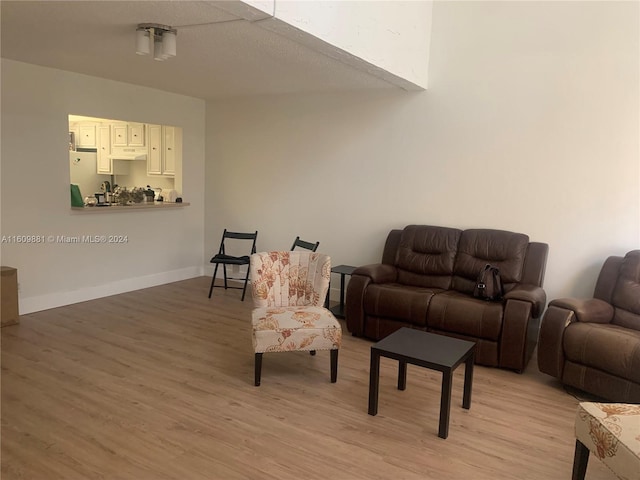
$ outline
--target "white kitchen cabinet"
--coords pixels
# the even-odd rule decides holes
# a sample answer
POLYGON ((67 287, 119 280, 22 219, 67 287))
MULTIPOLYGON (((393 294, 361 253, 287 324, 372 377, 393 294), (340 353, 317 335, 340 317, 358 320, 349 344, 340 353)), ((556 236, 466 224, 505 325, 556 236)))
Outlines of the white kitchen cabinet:
POLYGON ((163 174, 168 176, 171 175, 175 175, 176 167, 176 140, 175 127, 169 126, 162 126, 164 144, 163 145, 163 159, 162 164, 163 170, 163 174))
POLYGON ((124 123, 111 125, 111 145, 115 147, 124 147, 128 146, 128 124, 124 123))
POLYGON ((96 125, 80 125, 78 128, 78 137, 76 140, 76 146, 84 148, 96 148, 96 125))
POLYGON ((74 126, 70 124, 69 129, 70 134, 73 134, 73 143, 70 136, 70 138, 69 144, 70 142, 69 148, 70 150, 74 150, 76 149, 78 145, 77 145, 79 134, 79 127, 75 126, 74 126))
POLYGON ((175 127, 170 126, 152 125, 148 125, 148 133, 149 153, 147 163, 147 174, 151 175, 174 176, 176 171, 176 164, 179 146, 176 139, 175 127))
POLYGON ((145 130, 145 125, 140 123, 129 123, 127 126, 127 134, 128 146, 137 147, 143 147, 146 145, 145 130))
POLYGON ((147 143, 145 132, 145 125, 140 123, 116 123, 111 125, 111 133, 112 147, 144 147, 147 143))
POLYGON ((149 153, 147 163, 147 175, 162 175, 162 125, 148 125, 149 147, 149 153))
POLYGON ((113 174, 113 162, 110 157, 111 149, 111 132, 109 126, 100 126, 98 129, 97 164, 97 174, 113 174))

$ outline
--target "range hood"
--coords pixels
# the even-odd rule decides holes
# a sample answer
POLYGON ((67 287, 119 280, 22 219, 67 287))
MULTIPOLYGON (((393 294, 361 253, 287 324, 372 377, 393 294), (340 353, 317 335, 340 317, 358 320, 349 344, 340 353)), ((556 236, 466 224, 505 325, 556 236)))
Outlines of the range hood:
POLYGON ((108 157, 113 160, 147 160, 148 150, 146 147, 112 147, 112 152, 108 157))

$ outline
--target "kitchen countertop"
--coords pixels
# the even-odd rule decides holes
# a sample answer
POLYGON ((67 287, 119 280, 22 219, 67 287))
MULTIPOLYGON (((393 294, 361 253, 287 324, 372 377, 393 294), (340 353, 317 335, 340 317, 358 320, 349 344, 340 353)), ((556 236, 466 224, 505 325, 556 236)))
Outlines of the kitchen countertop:
POLYGON ((164 202, 142 203, 129 205, 125 206, 114 204, 107 206, 99 206, 71 207, 71 212, 81 214, 98 214, 112 212, 110 213, 120 212, 146 210, 160 210, 173 209, 185 207, 191 204, 187 202, 177 203, 162 201, 164 202))

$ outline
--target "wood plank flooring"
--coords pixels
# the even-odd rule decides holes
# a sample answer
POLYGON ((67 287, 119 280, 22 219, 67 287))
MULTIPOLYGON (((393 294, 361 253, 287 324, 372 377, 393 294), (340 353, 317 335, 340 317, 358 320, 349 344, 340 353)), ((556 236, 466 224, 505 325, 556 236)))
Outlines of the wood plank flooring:
MULTIPOLYGON (((475 367, 471 410, 461 409, 464 367, 455 372, 449 439, 437 437, 441 374, 409 365, 406 392, 396 390, 397 362, 383 358, 381 366, 379 414, 374 417, 367 415, 369 354, 371 342, 351 336, 344 328, 337 383, 329 383, 329 352, 265 354, 261 387, 253 387, 253 357, 249 324, 251 300, 240 301, 241 291, 216 289, 211 299, 206 298, 211 277, 203 277, 22 316, 20 325, 1 328, 1 472, 3 480, 110 479, 160 480, 241 479, 422 479, 529 479, 533 480, 570 479, 574 444, 573 424, 578 401, 551 378, 538 372, 534 358, 524 374, 479 366, 475 367)), ((587 480, 610 480, 616 478, 595 458, 590 458, 587 480)))

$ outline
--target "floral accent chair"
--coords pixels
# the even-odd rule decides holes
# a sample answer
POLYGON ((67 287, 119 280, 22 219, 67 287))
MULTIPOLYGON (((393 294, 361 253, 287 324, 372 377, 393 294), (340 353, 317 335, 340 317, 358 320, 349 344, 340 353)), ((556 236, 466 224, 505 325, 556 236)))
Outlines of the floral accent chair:
POLYGON ((331 382, 335 383, 337 379, 337 363, 342 334, 341 325, 329 310, 322 306, 328 290, 331 270, 330 257, 321 253, 297 251, 258 252, 250 256, 250 270, 254 308, 252 312, 252 337, 255 354, 255 385, 259 387, 261 378, 262 354, 268 352, 309 351, 313 356, 317 350, 330 350, 331 372, 331 382))
POLYGON ((579 404, 575 422, 576 444, 572 480, 584 480, 590 451, 594 454, 619 478, 623 480, 640 480, 640 405, 636 404, 583 402, 579 404))

